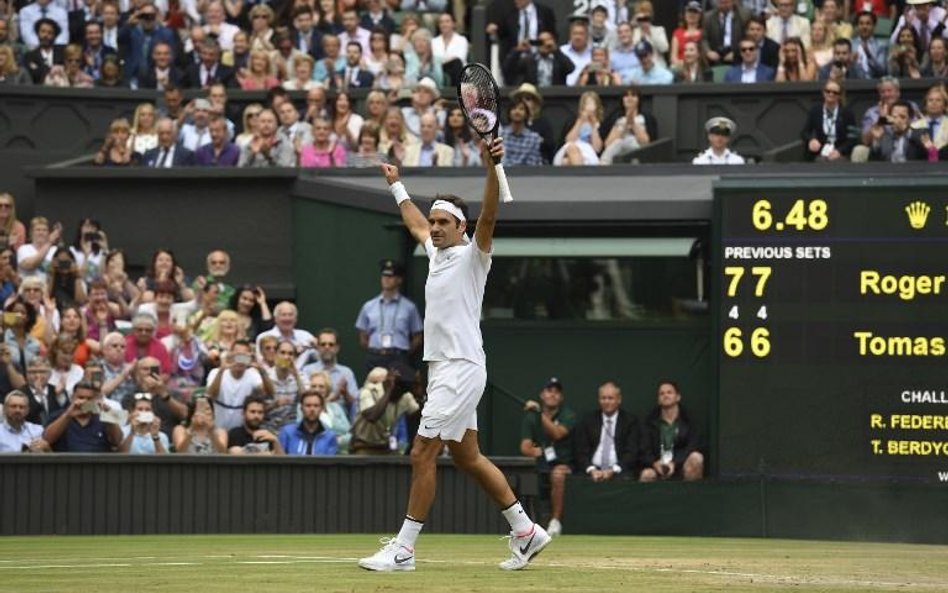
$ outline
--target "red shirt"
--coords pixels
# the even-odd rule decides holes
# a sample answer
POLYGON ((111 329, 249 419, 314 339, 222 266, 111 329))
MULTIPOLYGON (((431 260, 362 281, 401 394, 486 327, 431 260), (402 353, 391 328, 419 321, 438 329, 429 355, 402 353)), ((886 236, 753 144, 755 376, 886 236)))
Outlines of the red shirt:
POLYGON ((170 375, 173 369, 170 356, 167 350, 159 340, 152 338, 144 354, 139 355, 139 350, 134 335, 130 335, 126 337, 126 351, 125 358, 126 362, 133 362, 146 357, 153 357, 159 361, 162 373, 170 375))

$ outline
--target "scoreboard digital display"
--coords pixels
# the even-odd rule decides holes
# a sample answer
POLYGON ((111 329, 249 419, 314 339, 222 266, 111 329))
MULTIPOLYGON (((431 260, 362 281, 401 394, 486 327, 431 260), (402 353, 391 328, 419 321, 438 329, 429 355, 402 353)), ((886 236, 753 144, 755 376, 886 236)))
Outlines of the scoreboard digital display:
POLYGON ((948 224, 948 186, 941 183, 893 184, 877 181, 835 179, 821 186, 819 180, 721 181, 715 187, 714 293, 718 370, 718 463, 721 476, 761 474, 788 477, 937 480, 940 472, 948 476, 948 224))

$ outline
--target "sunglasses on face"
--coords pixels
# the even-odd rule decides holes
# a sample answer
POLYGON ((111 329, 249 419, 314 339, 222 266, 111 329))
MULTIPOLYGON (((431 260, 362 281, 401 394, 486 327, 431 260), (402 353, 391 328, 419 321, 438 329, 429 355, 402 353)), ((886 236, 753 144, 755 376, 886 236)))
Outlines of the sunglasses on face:
POLYGON ((134 400, 137 401, 143 400, 148 401, 152 401, 152 395, 149 393, 136 393, 134 396, 134 400))
POLYGON ((740 49, 741 53, 749 53, 754 51, 757 49, 754 47, 741 47, 740 49))

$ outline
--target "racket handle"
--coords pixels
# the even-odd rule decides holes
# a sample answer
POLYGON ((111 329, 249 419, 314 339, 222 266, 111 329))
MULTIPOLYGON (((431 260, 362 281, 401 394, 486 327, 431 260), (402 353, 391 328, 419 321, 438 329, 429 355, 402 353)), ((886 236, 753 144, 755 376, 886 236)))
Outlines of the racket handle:
POLYGON ((495 170, 498 180, 500 198, 505 204, 513 201, 505 171, 502 163, 497 163, 495 166, 495 170))

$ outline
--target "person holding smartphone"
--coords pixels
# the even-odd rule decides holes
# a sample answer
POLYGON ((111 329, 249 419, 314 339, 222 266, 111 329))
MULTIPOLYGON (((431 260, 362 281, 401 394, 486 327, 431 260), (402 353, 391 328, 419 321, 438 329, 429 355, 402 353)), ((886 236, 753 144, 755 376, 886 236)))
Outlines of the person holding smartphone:
POLYGON ((71 403, 66 408, 55 413, 51 418, 42 437, 52 448, 53 452, 92 453, 105 453, 112 452, 122 443, 123 437, 121 429, 118 424, 103 422, 99 414, 109 408, 105 403, 99 400, 99 395, 91 384, 83 382, 75 386, 71 403))
POLYGON ((133 454, 165 454, 169 452, 169 441, 167 435, 161 431, 161 419, 154 414, 152 406, 153 394, 141 392, 134 394, 134 407, 129 418, 128 431, 119 448, 119 452, 133 454))
POLYGON ((207 378, 207 386, 206 395, 214 402, 217 425, 227 430, 241 426, 244 422, 244 402, 252 396, 272 398, 274 393, 273 385, 267 373, 260 371, 258 363, 253 358, 251 344, 245 340, 238 340, 222 361, 221 366, 210 371, 207 378))

